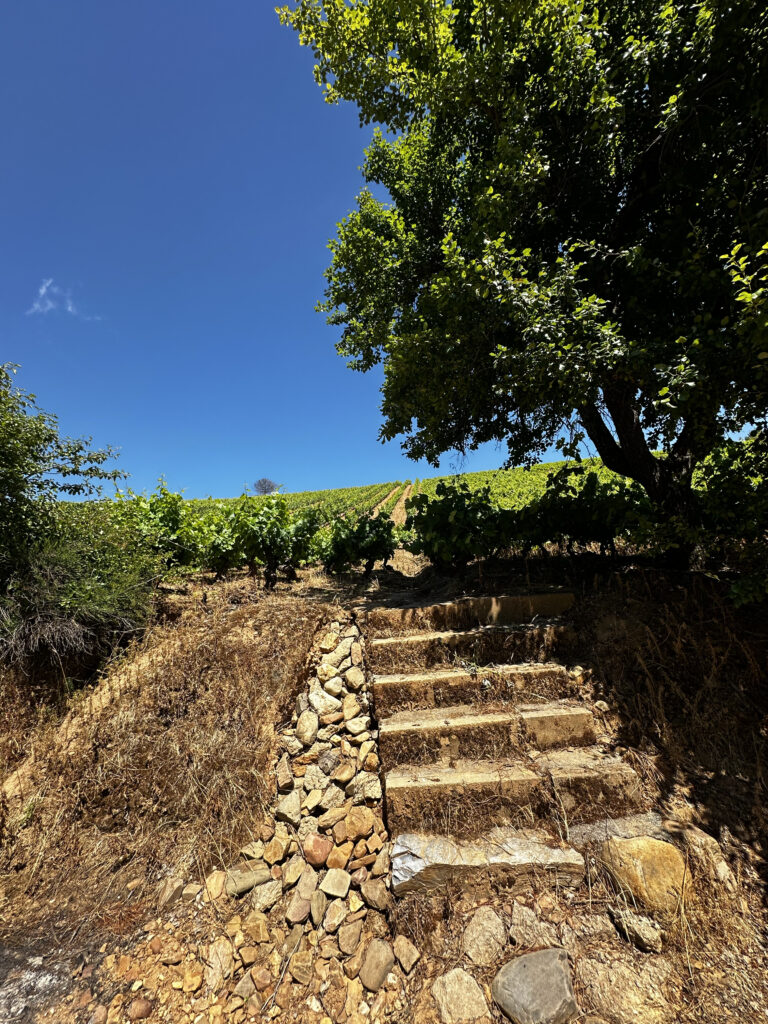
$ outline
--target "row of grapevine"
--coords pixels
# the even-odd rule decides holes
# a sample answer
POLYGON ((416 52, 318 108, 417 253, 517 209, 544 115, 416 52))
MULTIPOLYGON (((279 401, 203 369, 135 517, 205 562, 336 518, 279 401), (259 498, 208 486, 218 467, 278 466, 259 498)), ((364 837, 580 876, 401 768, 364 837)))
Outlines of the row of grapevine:
MULTIPOLYGON (((418 493, 434 497, 440 484, 449 485, 460 481, 473 491, 489 489, 491 500, 500 508, 521 509, 543 496, 551 476, 573 463, 560 461, 535 465, 529 468, 520 467, 436 477, 418 481, 414 487, 414 496, 418 493)), ((580 464, 597 473, 601 481, 606 482, 615 476, 603 467, 599 459, 586 459, 580 464)))
POLYGON ((244 495, 232 500, 185 501, 181 494, 170 492, 162 481, 156 491, 151 495, 120 494, 116 502, 107 504, 113 518, 170 567, 215 571, 219 575, 246 565, 252 574, 262 567, 266 586, 273 587, 282 568, 291 579, 300 565, 320 563, 331 572, 342 571, 362 562, 369 574, 375 561, 390 559, 397 543, 397 531, 388 516, 373 515, 373 508, 400 486, 380 485, 325 493, 325 500, 310 499, 303 508, 291 508, 286 496, 278 494, 267 496, 244 495))
POLYGON ((400 499, 408 484, 409 480, 398 484, 388 498, 378 507, 377 515, 383 517, 389 517, 400 499))
POLYGON ((473 487, 465 477, 453 480, 437 480, 433 487, 426 488, 408 501, 407 544, 414 553, 424 554, 440 569, 458 568, 475 558, 487 558, 512 549, 524 552, 554 544, 570 549, 597 544, 602 549, 613 549, 615 540, 645 530, 651 513, 647 498, 638 486, 617 476, 578 465, 564 463, 560 468, 536 478, 522 476, 519 470, 512 479, 505 480, 510 490, 495 495, 486 474, 474 474, 475 478, 486 476, 486 482, 473 487))

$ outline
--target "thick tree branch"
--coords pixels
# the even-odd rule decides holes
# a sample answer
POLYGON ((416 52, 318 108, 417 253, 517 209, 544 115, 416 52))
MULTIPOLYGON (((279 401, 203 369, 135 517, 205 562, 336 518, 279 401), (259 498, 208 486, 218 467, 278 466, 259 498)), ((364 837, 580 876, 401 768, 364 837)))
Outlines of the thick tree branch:
POLYGON ((620 474, 633 477, 632 469, 621 447, 616 441, 605 423, 599 410, 595 403, 578 407, 577 413, 588 435, 595 446, 604 464, 613 471, 620 474))
POLYGON ((621 448, 633 469, 631 475, 645 486, 649 493, 657 488, 660 480, 660 461, 652 455, 640 419, 640 413, 634 402, 635 388, 628 385, 623 386, 604 387, 603 391, 607 409, 614 424, 621 448))

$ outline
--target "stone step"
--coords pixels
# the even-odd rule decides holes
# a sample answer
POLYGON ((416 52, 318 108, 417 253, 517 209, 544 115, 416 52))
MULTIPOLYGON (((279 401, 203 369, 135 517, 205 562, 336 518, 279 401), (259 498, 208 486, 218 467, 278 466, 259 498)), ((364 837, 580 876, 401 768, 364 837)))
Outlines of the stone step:
POLYGON ((508 825, 523 826, 537 820, 546 820, 554 833, 566 834, 569 825, 624 813, 639 808, 641 791, 639 779, 631 767, 598 747, 581 748, 534 753, 509 763, 466 761, 434 765, 400 765, 387 772, 385 778, 387 823, 390 833, 422 831, 456 837, 482 834, 489 826, 508 825))
POLYGON ((642 788, 638 775, 625 761, 597 747, 578 749, 543 751, 532 758, 535 769, 549 780, 553 802, 552 811, 560 826, 594 821, 600 818, 612 817, 640 809, 642 788))
POLYGON ((558 702, 544 705, 492 711, 467 705, 451 707, 403 711, 379 722, 379 754, 385 770, 401 764, 416 764, 459 759, 477 760, 486 759, 493 761, 521 754, 528 742, 542 750, 553 746, 584 745, 594 742, 594 726, 591 713, 587 708, 558 702))
POLYGON ((388 829, 391 834, 420 831, 447 836, 464 836, 481 833, 490 826, 506 824, 520 816, 522 809, 541 803, 542 779, 537 773, 519 763, 500 765, 484 762, 461 762, 455 765, 416 766, 412 765, 398 766, 385 774, 385 803, 388 829))
POLYGON ((565 648, 574 637, 573 630, 553 622, 523 626, 488 626, 468 630, 431 632, 374 639, 367 644, 368 665, 374 673, 390 674, 467 661, 475 665, 517 661, 544 661, 556 651, 565 648))
POLYGON ((585 705, 570 705, 559 701, 546 704, 518 706, 524 739, 531 746, 541 750, 557 747, 580 747, 594 744, 596 736, 594 719, 591 711, 585 705))
POLYGON ((464 889, 491 881, 504 887, 505 891, 515 894, 535 882, 542 881, 556 888, 576 888, 582 883, 585 873, 584 857, 570 845, 554 842, 551 836, 530 830, 517 830, 503 827, 489 830, 483 837, 473 841, 455 841, 445 837, 421 833, 408 833, 395 836, 392 851, 392 891, 399 896, 414 892, 423 892, 450 884, 460 884, 464 889))
POLYGON ((367 611, 367 625, 371 635, 378 633, 390 635, 417 631, 462 630, 488 625, 506 625, 528 622, 537 616, 550 617, 561 615, 572 607, 574 600, 573 592, 563 590, 526 594, 469 596, 452 601, 426 604, 408 604, 397 606, 377 606, 367 611))
POLYGON ((546 701, 575 695, 577 689, 565 668, 555 663, 525 663, 508 665, 488 665, 476 671, 457 668, 445 668, 421 673, 381 675, 375 677, 373 683, 373 695, 376 714, 380 720, 400 710, 451 706, 461 704, 504 703, 521 699, 546 701))

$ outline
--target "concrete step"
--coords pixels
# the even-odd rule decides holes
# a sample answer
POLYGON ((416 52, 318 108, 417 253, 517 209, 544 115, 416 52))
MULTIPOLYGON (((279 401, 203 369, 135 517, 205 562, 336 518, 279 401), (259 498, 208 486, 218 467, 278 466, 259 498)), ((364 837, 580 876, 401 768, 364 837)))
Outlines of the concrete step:
POLYGON ((598 747, 579 749, 553 750, 540 753, 533 758, 534 769, 549 780, 552 803, 551 811, 560 826, 594 821, 603 818, 622 815, 641 808, 641 782, 635 771, 624 761, 598 747))
MULTIPOLYGON (((496 765, 483 762, 461 762, 455 765, 416 766, 412 765, 398 766, 385 774, 385 792, 387 825, 391 834, 419 831, 457 837, 480 834, 492 826, 524 821, 524 809, 541 803, 542 781, 538 774, 519 763, 496 765)), ((533 814, 529 812, 527 823, 533 821, 533 814)))
POLYGON ((520 705, 518 708, 524 740, 531 746, 541 750, 557 747, 580 747, 595 743, 595 725, 592 713, 585 705, 571 705, 560 702, 539 705, 520 705))
POLYGON ((454 763, 433 765, 400 765, 387 772, 385 778, 386 808, 389 829, 392 834, 420 831, 457 837, 481 834, 491 826, 510 824, 519 827, 545 820, 554 833, 567 834, 568 825, 629 812, 639 808, 641 788, 638 777, 628 764, 596 747, 534 753, 529 756, 507 762, 458 761, 454 763))
POLYGON ((558 650, 564 649, 575 638, 571 628, 553 623, 543 623, 524 626, 487 626, 469 630, 431 632, 374 639, 367 644, 368 665, 374 673, 389 674, 414 671, 435 666, 455 664, 463 661, 478 665, 501 662, 524 661, 544 661, 558 650))
POLYGON ((424 604, 409 603, 397 606, 376 606, 367 611, 367 624, 371 636, 409 633, 415 631, 462 630, 488 625, 505 625, 528 622, 537 616, 554 617, 567 611, 574 603, 574 594, 564 590, 526 594, 470 596, 447 602, 424 604))
POLYGON ((418 764, 460 759, 495 761, 521 755, 528 742, 543 750, 554 746, 584 745, 594 742, 594 727, 591 713, 587 708, 559 703, 500 710, 485 710, 471 705, 404 711, 380 721, 379 752, 384 770, 403 764, 418 764))
POLYGON ((424 892, 453 883, 467 889, 474 884, 485 885, 490 881, 514 895, 535 882, 543 882, 557 888, 575 888, 581 884, 585 873, 584 857, 570 845, 555 842, 547 833, 501 827, 489 830, 483 837, 473 841, 455 841, 445 837, 419 833, 402 834, 395 837, 392 850, 392 890, 398 896, 413 892, 424 892))
POLYGON ((380 720, 398 711, 409 709, 453 706, 458 704, 505 703, 521 699, 546 701, 575 695, 577 688, 564 667, 555 663, 524 663, 509 665, 487 665, 476 671, 459 668, 446 668, 424 672, 405 674, 379 675, 374 678, 373 695, 376 714, 380 720))
POLYGON ((489 711, 465 705, 453 707, 400 712, 385 720, 379 720, 379 753, 384 770, 403 764, 421 764, 461 758, 476 760, 503 758, 507 759, 520 753, 523 746, 520 715, 513 710, 489 711))

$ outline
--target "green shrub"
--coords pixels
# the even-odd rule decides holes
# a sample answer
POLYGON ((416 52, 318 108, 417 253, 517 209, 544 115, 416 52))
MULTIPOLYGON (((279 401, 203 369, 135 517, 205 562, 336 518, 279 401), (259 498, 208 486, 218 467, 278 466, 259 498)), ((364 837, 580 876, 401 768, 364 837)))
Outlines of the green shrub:
POLYGON ((616 476, 604 479, 597 473, 578 464, 566 466, 548 478, 546 492, 523 511, 517 540, 526 547, 541 546, 547 543, 557 543, 571 552, 575 545, 585 547, 590 544, 598 544, 602 551, 613 550, 616 538, 625 538, 647 526, 652 513, 650 503, 639 485, 616 476))
POLYGON ((151 610, 152 593, 162 570, 158 558, 141 536, 116 520, 107 501, 61 504, 55 512, 56 528, 35 550, 24 567, 12 575, 0 600, 0 660, 19 666, 24 673, 55 668, 57 676, 85 678, 120 644, 145 627, 151 610))
POLYGON ((258 565, 263 565, 265 584, 269 589, 275 586, 279 566, 290 562, 292 549, 291 518, 285 498, 279 495, 273 495, 265 498, 243 496, 238 503, 235 514, 234 526, 239 546, 250 572, 254 574, 258 565))
POLYGON ((159 479, 157 489, 152 494, 137 494, 132 491, 120 492, 113 512, 117 519, 135 532, 170 565, 195 565, 199 557, 201 539, 191 509, 181 493, 169 491, 163 478, 159 479))
POLYGON ((412 537, 408 548, 417 554, 424 554, 440 571, 455 571, 476 557, 490 557, 511 544, 518 515, 514 510, 497 508, 491 500, 489 486, 471 490, 464 481, 452 483, 440 481, 436 486, 434 497, 420 493, 408 501, 406 527, 412 537))
POLYGON ((386 565, 393 555, 397 544, 397 533, 395 525, 387 516, 374 516, 369 513, 356 519, 337 519, 321 536, 318 543, 319 556, 326 570, 335 573, 346 571, 356 564, 364 563, 364 576, 370 576, 376 561, 381 561, 386 565))

